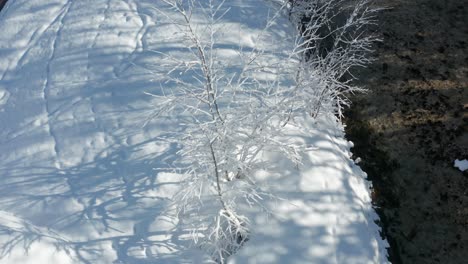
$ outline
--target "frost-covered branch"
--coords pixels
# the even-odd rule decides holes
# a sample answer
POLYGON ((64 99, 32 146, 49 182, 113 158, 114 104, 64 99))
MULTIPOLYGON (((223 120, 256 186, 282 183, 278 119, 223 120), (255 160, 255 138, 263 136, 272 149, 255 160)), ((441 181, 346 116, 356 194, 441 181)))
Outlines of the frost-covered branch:
POLYGON ((256 34, 248 50, 239 42, 235 55, 225 59, 220 54, 226 25, 222 21, 232 12, 224 0, 162 0, 168 8, 161 8, 157 11, 177 28, 180 42, 188 52, 183 54, 172 54, 160 51, 152 51, 161 56, 167 71, 158 91, 151 93, 155 100, 155 110, 151 118, 178 116, 184 132, 174 133, 172 140, 180 146, 179 154, 181 158, 176 166, 186 177, 182 190, 174 198, 181 221, 193 225, 193 238, 197 245, 207 251, 217 263, 223 263, 247 241, 250 233, 248 220, 241 212, 242 205, 264 209, 263 200, 275 195, 256 184, 255 174, 271 166, 268 161, 261 156, 265 153, 279 153, 300 167, 303 147, 288 142, 287 130, 305 112, 315 117, 323 111, 333 111, 340 115, 342 107, 347 104, 345 94, 359 90, 348 81, 343 79, 353 67, 365 65, 369 60, 366 55, 375 38, 365 35, 365 27, 370 24, 374 11, 367 7, 367 0, 360 0, 352 3, 344 0, 274 1, 275 6, 264 20, 263 26, 256 34), (274 25, 287 22, 287 16, 300 25, 296 37, 293 33, 287 40, 296 45, 275 50, 275 44, 268 41, 274 25))
MULTIPOLYGON (((296 52, 302 53, 305 58, 302 78, 311 79, 307 76, 314 76, 321 84, 321 89, 314 89, 314 98, 313 108, 309 109, 312 115, 317 115, 323 107, 332 107, 334 112, 342 118, 342 109, 350 104, 347 99, 348 94, 364 90, 351 84, 351 80, 355 78, 351 72, 352 68, 365 66, 372 61, 368 55, 372 50, 372 44, 379 39, 369 33, 369 27, 374 25, 376 16, 379 10, 371 7, 369 0, 289 0, 290 8, 290 17, 299 27, 301 34, 301 41, 296 52)), ((307 80, 302 80, 307 84, 307 80)))

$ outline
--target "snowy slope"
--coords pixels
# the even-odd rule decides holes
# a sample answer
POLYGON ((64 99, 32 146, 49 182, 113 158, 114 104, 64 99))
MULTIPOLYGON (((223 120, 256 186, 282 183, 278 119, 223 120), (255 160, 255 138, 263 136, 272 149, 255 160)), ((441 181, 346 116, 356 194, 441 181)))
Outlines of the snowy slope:
MULTIPOLYGON (((0 14, 0 163, 0 249, 1 263, 202 263, 205 256, 191 248, 185 230, 176 229, 177 220, 164 210, 178 187, 179 176, 170 172, 171 163, 176 159, 177 146, 163 141, 165 134, 178 130, 177 119, 153 121, 143 127, 152 110, 153 99, 144 93, 164 82, 164 62, 158 50, 184 57, 185 48, 176 40, 168 41, 177 29, 154 8, 164 8, 160 1, 148 0, 17 0, 8 2, 0 14)), ((291 126, 290 132, 300 141, 313 147, 305 154, 304 165, 297 169, 278 161, 277 175, 269 175, 268 181, 284 200, 270 204, 273 215, 267 220, 262 212, 251 211, 253 230, 252 238, 238 254, 231 259, 235 263, 385 263, 385 242, 380 239, 363 172, 349 158, 350 144, 344 140, 342 127, 333 117, 325 115, 316 122, 305 119, 301 128, 291 126)), ((240 47, 249 48, 264 27, 260 18, 269 16, 271 5, 257 0, 234 1, 226 1, 234 15, 224 17, 227 30, 237 29, 239 34, 226 34, 226 42, 221 45, 227 60, 240 47)), ((285 20, 269 29, 271 51, 287 48, 286 37, 295 32, 285 20)))

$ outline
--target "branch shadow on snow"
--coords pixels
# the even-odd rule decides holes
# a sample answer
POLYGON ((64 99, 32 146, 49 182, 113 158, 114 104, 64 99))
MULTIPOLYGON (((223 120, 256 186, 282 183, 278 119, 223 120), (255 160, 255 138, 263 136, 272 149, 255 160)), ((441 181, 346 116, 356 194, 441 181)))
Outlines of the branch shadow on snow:
POLYGON ((327 135, 333 135, 338 132, 323 131, 311 131, 311 136, 294 135, 302 138, 303 144, 317 148, 306 152, 303 156, 302 164, 297 167, 289 161, 280 161, 274 164, 267 170, 281 173, 270 175, 268 179, 257 181, 258 186, 268 186, 277 197, 267 204, 272 213, 267 217, 264 212, 253 212, 247 209, 249 217, 252 221, 252 228, 255 232, 245 248, 239 251, 235 257, 235 263, 247 263, 251 261, 261 263, 328 263, 332 260, 338 263, 362 263, 367 260, 372 259, 377 262, 384 261, 386 253, 376 239, 379 235, 380 230, 376 223, 368 220, 377 219, 368 196, 368 188, 364 173, 347 155, 347 141, 342 140, 338 134, 336 140, 331 140, 327 135))
MULTIPOLYGON (((188 235, 187 230, 179 230, 173 214, 167 209, 172 195, 180 184, 180 180, 171 174, 178 149, 177 144, 165 142, 161 131, 181 131, 179 127, 170 122, 160 122, 143 127, 152 110, 151 97, 143 93, 155 88, 152 73, 134 63, 150 61, 156 54, 133 47, 124 42, 111 42, 118 31, 138 31, 133 28, 111 28, 69 32, 78 38, 98 32, 91 48, 88 44, 68 50, 56 50, 37 53, 39 46, 49 43, 54 24, 37 39, 31 39, 17 66, 6 73, 0 84, 7 88, 11 98, 0 109, 0 220, 0 259, 34 249, 36 244, 51 244, 80 262, 87 263, 106 262, 127 263, 184 262, 188 235), (69 75, 65 79, 61 74, 69 75)), ((68 39, 57 33, 54 48, 60 48, 68 39)), ((39 6, 41 13, 50 6, 39 6)), ((113 11, 127 15, 128 10, 113 11)))
POLYGON ((177 180, 173 181, 158 182, 157 174, 165 170, 152 170, 158 167, 154 161, 165 160, 169 162, 175 157, 173 151, 176 146, 171 146, 169 151, 157 154, 149 154, 137 159, 125 158, 125 153, 138 152, 140 147, 150 142, 144 142, 130 147, 117 149, 109 156, 58 171, 52 167, 26 167, 10 164, 0 169, 0 173, 7 172, 11 177, 1 179, 7 183, 0 186, 2 215, 0 219, 0 235, 7 235, 2 240, 0 251, 3 256, 8 255, 14 247, 24 245, 26 250, 33 242, 44 239, 49 240, 58 248, 68 251, 85 263, 92 263, 91 259, 99 259, 102 253, 99 245, 103 243, 111 244, 119 261, 123 263, 147 263, 163 259, 169 261, 181 258, 180 254, 171 252, 178 251, 181 243, 178 237, 184 235, 183 231, 178 232, 174 220, 164 209, 169 202, 169 197, 160 197, 157 193, 164 193, 163 189, 176 189, 178 184, 177 180), (172 227, 158 231, 158 224, 172 227), (129 227, 133 227, 133 234, 128 234, 129 227), (157 248, 160 252, 152 252, 151 247, 157 248), (29 173, 32 171, 44 171, 41 173, 29 173), (169 230, 175 233, 168 237, 169 230), (5 214, 14 210, 16 214, 5 214), (135 255, 131 251, 141 251, 135 255))
MULTIPOLYGON (((22 113, 14 118, 0 112, 0 124, 9 123, 8 128, 0 140, 1 152, 13 153, 0 161, 0 256, 5 256, 22 247, 26 249, 36 243, 49 242, 84 263, 93 263, 105 261, 120 263, 193 263, 193 259, 185 259, 188 231, 179 229, 171 213, 164 210, 170 202, 171 195, 178 190, 179 181, 172 172, 172 164, 177 157, 178 146, 164 141, 160 131, 181 129, 171 121, 161 121, 142 127, 151 111, 150 97, 142 94, 158 85, 157 78, 151 56, 158 56, 141 35, 141 47, 134 47, 123 44, 110 44, 113 36, 97 35, 93 45, 60 53, 54 50, 49 54, 31 55, 26 51, 18 66, 18 71, 9 72, 1 83, 9 86, 10 102, 3 109, 8 113, 22 113), (44 98, 28 97, 24 90, 37 94, 44 93, 44 98), (33 73, 25 81, 21 71, 33 73), (75 71, 87 64, 84 75, 75 71), (60 73, 70 77, 64 80, 57 77, 60 73), (24 95, 23 101, 18 98, 24 95)), ((274 233, 260 229, 247 244, 254 244, 259 241, 260 250, 248 256, 249 246, 238 254, 240 259, 251 259, 257 256, 279 263, 296 262, 309 262, 314 250, 323 250, 322 256, 316 263, 325 263, 331 257, 341 258, 333 251, 351 253, 358 258, 370 252, 362 250, 371 247, 372 240, 359 235, 366 223, 341 223, 335 219, 338 230, 328 229, 328 223, 314 223, 310 217, 319 214, 339 215, 340 208, 330 206, 335 202, 341 204, 358 199, 349 181, 353 179, 338 166, 343 162, 349 162, 347 157, 340 161, 323 159, 316 161, 304 158, 303 167, 321 169, 340 175, 343 184, 339 190, 329 190, 328 186, 314 185, 319 189, 303 189, 305 185, 301 182, 307 175, 298 176, 298 171, 286 169, 293 166, 280 163, 268 170, 284 173, 274 181, 279 187, 278 196, 302 201, 308 205, 301 209, 289 200, 285 210, 292 210, 289 219, 271 218, 265 228, 277 227, 274 233), (297 237, 297 243, 275 245, 283 236, 297 237), (311 241, 309 246, 302 241, 311 241)), ((179 52, 180 45, 166 42, 166 53, 179 52)), ((333 147, 322 147, 320 151, 343 155, 333 147)), ((329 140, 318 137, 304 140, 315 144, 329 140)), ((370 209, 353 207, 348 210, 370 214, 370 209)), ((60 47, 62 39, 57 33, 53 46, 60 47)), ((263 213, 253 212, 255 219, 263 217, 263 213)), ((113 35, 117 29, 105 28, 113 35)), ((127 28, 123 35, 135 29, 127 28)))

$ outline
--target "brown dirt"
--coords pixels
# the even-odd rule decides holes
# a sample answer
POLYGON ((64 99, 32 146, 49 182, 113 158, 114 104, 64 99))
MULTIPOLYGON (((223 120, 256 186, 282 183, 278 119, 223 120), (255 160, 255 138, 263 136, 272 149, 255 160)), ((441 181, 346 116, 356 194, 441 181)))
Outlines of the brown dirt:
POLYGON ((463 173, 453 167, 454 159, 468 159, 468 0, 379 0, 378 4, 390 7, 379 15, 379 30, 384 40, 376 46, 376 60, 370 68, 359 73, 363 85, 369 89, 369 93, 353 97, 353 107, 347 112, 347 133, 355 145, 353 152, 363 160, 361 165, 374 183, 374 202, 381 217, 384 234, 391 243, 390 258, 393 263, 468 263, 468 171, 463 173))

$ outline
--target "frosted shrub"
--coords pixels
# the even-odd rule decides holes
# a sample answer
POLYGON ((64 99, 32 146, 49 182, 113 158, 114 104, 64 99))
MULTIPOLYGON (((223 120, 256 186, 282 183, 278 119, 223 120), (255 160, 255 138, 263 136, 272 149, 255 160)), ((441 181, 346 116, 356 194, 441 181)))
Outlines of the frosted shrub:
POLYGON ((306 60, 302 73, 316 77, 322 82, 321 89, 311 88, 315 91, 308 94, 315 94, 315 100, 310 110, 312 115, 317 115, 323 106, 332 107, 333 112, 342 118, 342 109, 349 104, 346 95, 363 90, 351 84, 353 77, 350 72, 351 68, 366 66, 370 61, 368 55, 374 42, 379 40, 367 31, 369 27, 374 24, 375 16, 379 10, 371 7, 369 0, 289 0, 290 16, 293 22, 299 27, 303 41, 299 44, 306 60))
POLYGON ((365 65, 369 61, 365 56, 374 38, 362 36, 363 27, 369 23, 373 11, 366 6, 367 0, 358 1, 346 7, 345 1, 272 1, 277 7, 265 20, 264 27, 257 37, 256 46, 247 52, 240 45, 236 60, 228 62, 222 60, 218 53, 217 44, 222 43, 224 25, 220 21, 231 12, 222 0, 162 0, 167 6, 158 10, 160 14, 170 21, 179 31, 177 36, 183 43, 190 55, 182 58, 172 54, 158 51, 168 69, 165 82, 159 92, 151 94, 157 103, 153 118, 175 115, 182 119, 183 134, 174 133, 171 140, 180 146, 180 159, 176 165, 176 171, 187 176, 182 188, 174 200, 181 223, 193 227, 192 239, 218 263, 224 263, 227 257, 235 253, 249 238, 249 220, 239 212, 240 203, 263 209, 262 200, 275 195, 256 184, 254 176, 260 169, 269 167, 268 161, 261 158, 262 153, 269 152, 279 153, 299 166, 301 162, 301 147, 285 141, 287 125, 306 112, 315 117, 322 111, 334 111, 341 115, 342 106, 347 104, 343 94, 359 89, 339 80, 353 67, 365 65), (261 44, 268 32, 278 19, 289 15, 302 29, 295 39, 284 41, 296 44, 272 55, 267 50, 267 46, 261 44), (336 10, 348 15, 346 21, 339 26, 333 25, 336 10))

